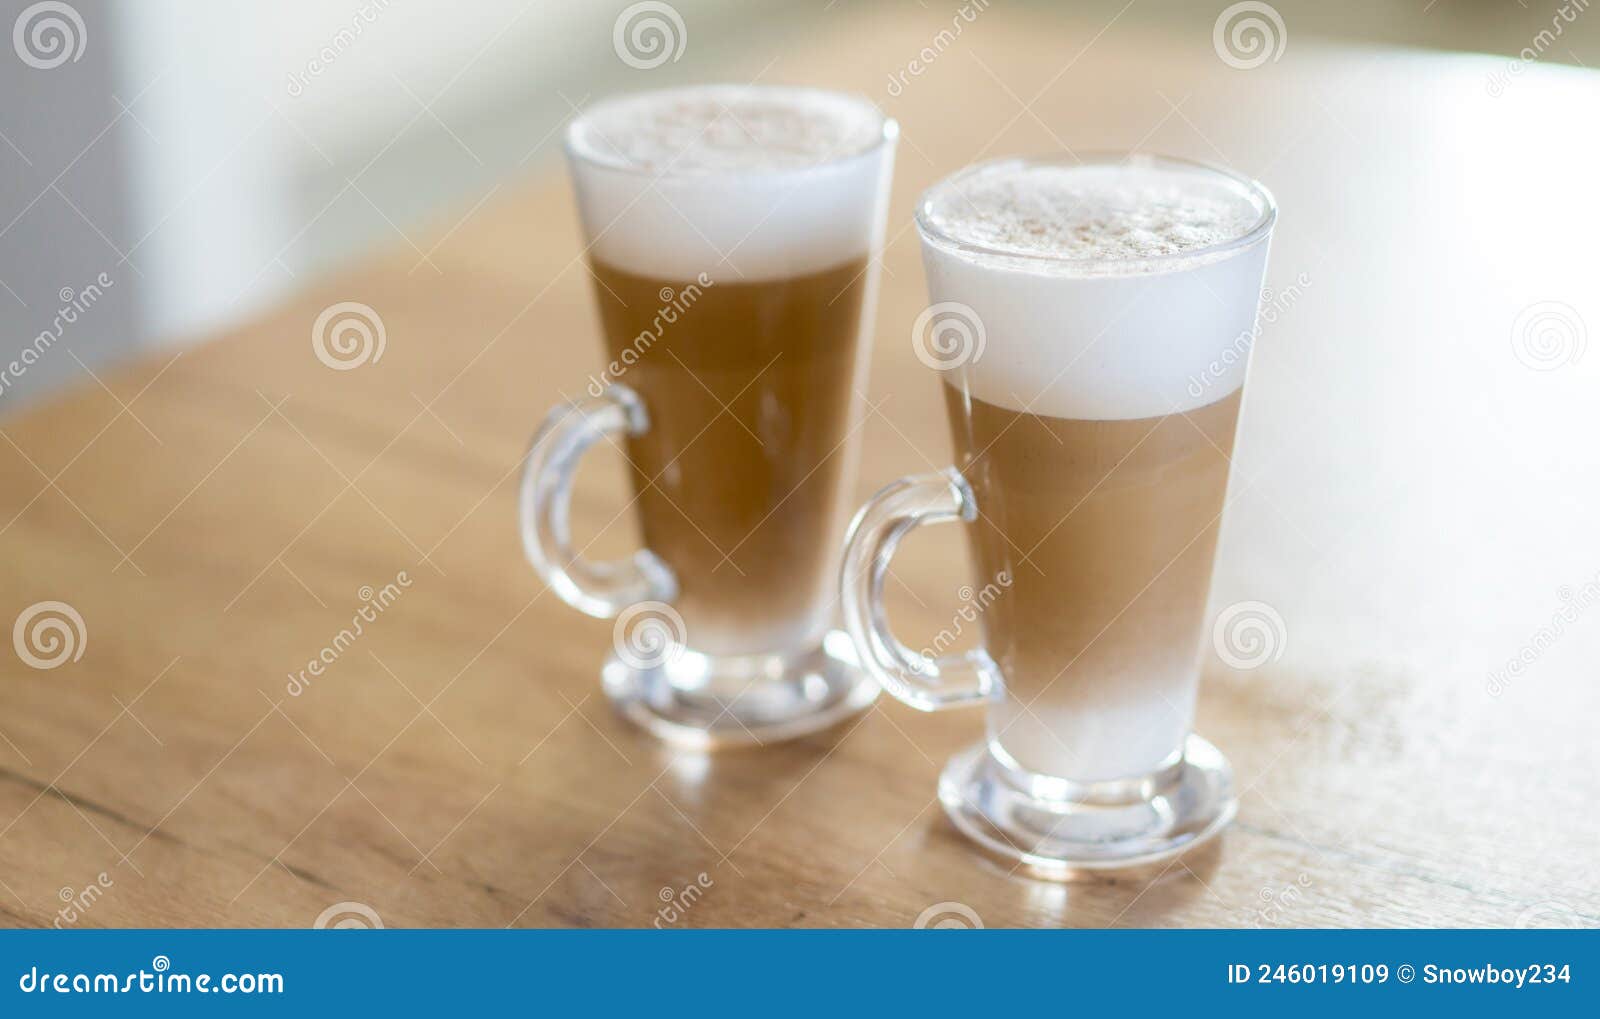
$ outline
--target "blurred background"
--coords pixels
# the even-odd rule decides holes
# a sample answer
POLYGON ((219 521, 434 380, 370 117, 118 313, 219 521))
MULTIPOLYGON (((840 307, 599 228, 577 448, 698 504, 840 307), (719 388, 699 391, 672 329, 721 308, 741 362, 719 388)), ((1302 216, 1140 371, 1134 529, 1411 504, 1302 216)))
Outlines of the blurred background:
MULTIPOLYGON (((1598 357, 1583 350, 1600 318, 1593 257, 1600 131, 1600 14, 1588 0, 896 0, 597 0, 550 2, 0 0, 0 622, 61 599, 87 619, 92 648, 73 671, 47 674, 0 653, 0 916, 52 923, 63 886, 136 859, 90 924, 305 924, 337 898, 370 902, 392 924, 650 924, 659 889, 729 862, 693 923, 906 923, 940 899, 973 904, 990 924, 1475 924, 1600 918, 1592 865, 1600 612, 1598 357), (1017 152, 1142 148, 1226 164, 1268 182, 1281 204, 1235 470, 1212 606, 1266 605, 1283 616, 1282 638, 1259 669, 1208 656, 1198 724, 1232 757, 1248 793, 1227 852, 1180 880, 1047 890, 994 880, 936 813, 932 775, 982 724, 974 714, 915 720, 888 703, 853 738, 777 751, 764 766, 670 763, 606 725, 593 671, 614 630, 547 597, 515 550, 516 470, 540 414, 598 368, 597 303, 559 155, 562 126, 608 93, 714 79, 847 86, 879 102, 902 126, 856 498, 948 457, 942 397, 908 341, 926 299, 911 208, 919 191, 968 161, 1017 152), (418 587, 314 700, 261 704, 350 620, 350 595, 404 567, 418 587), (352 299, 382 310, 396 341, 375 371, 335 371, 307 348, 318 312, 352 299), (1274 47, 1217 31, 1278 20, 1274 47)), ((904 634, 934 634, 960 611, 965 570, 949 531, 928 528, 901 549, 889 613, 904 634)), ((601 558, 636 549, 619 455, 585 482, 573 515, 601 558)))
MULTIPOLYGON (((584 103, 641 84, 646 71, 617 60, 613 40, 629 4, 494 0, 427 6, 392 0, 281 0, 277 3, 73 0, 72 4, 5 0, 0 25, 11 28, 11 49, 0 63, 0 271, 0 366, 48 331, 72 356, 44 358, 0 382, 0 416, 140 350, 192 341, 252 315, 315 275, 380 246, 411 254, 420 273, 436 272, 419 240, 559 157, 559 129, 584 103)), ((1582 64, 1600 49, 1600 15, 1583 18, 1585 3, 1544 0, 1278 0, 1272 8, 1293 25, 1292 46, 1313 46, 1323 38, 1502 54, 1514 61, 1532 46, 1540 63, 1582 64)), ((824 14, 854 1, 788 3, 775 0, 676 0, 670 9, 692 28, 695 61, 650 68, 648 86, 709 77, 708 67, 744 79, 788 39, 827 30, 824 14)), ((1155 32, 1203 32, 1225 4, 1159 0, 1057 3, 969 0, 988 17, 1015 6, 1062 19, 1063 61, 1111 18, 1155 32)), ((908 18, 949 20, 927 0, 898 5, 908 18)), ((875 99, 894 113, 895 91, 888 76, 875 99)), ((529 243, 538 243, 540 223, 528 223, 529 243)))

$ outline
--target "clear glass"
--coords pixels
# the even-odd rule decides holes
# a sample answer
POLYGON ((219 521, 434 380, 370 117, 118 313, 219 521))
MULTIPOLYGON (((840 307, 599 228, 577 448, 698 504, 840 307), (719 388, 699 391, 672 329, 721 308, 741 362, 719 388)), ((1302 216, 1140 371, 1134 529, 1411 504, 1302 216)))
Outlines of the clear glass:
POLYGON ((589 382, 589 399, 552 411, 526 462, 520 511, 524 546, 535 571, 570 605, 591 615, 616 619, 615 652, 601 669, 605 690, 626 716, 666 739, 697 746, 772 742, 821 729, 869 705, 879 689, 861 670, 836 623, 838 557, 848 513, 844 498, 856 465, 859 424, 896 128, 864 99, 813 90, 742 86, 703 86, 630 96, 594 106, 570 125, 566 143, 603 331, 604 366, 589 382), (687 103, 795 102, 855 119, 857 142, 818 161, 753 160, 751 167, 707 170, 691 156, 649 165, 628 162, 615 110, 663 97, 687 103), (644 549, 620 563, 590 563, 572 545, 566 523, 572 478, 585 450, 605 439, 627 458, 644 549))
POLYGON ((1222 829, 1235 811, 1231 772, 1223 755, 1191 732, 1207 597, 1244 380, 1275 208, 1260 185, 1206 165, 1147 156, 1095 156, 1085 166, 1112 176, 1126 167, 1237 197, 1260 219, 1214 246, 1138 258, 1066 258, 960 243, 943 227, 938 210, 971 174, 1070 164, 1011 160, 970 168, 932 189, 918 208, 933 313, 957 317, 936 356, 957 463, 945 471, 895 482, 859 511, 848 538, 842 588, 847 630, 870 672, 897 698, 924 711, 983 702, 989 716, 987 741, 953 759, 941 779, 940 796, 956 825, 987 846, 1046 875, 1146 863, 1179 853, 1222 829), (982 648, 934 659, 905 647, 887 630, 880 583, 899 540, 919 524, 962 520, 969 538, 982 648))

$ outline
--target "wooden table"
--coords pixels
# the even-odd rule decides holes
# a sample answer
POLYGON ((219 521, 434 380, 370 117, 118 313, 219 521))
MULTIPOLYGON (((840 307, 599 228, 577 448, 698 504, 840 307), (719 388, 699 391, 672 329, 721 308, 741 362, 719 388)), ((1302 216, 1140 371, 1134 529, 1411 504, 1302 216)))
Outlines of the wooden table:
MULTIPOLYGON (((1219 61, 1207 32, 1172 35, 987 11, 894 98, 885 84, 947 22, 940 12, 914 10, 821 18, 809 39, 687 74, 831 83, 877 95, 903 126, 858 495, 948 457, 935 379, 913 359, 908 327, 926 303, 910 209, 922 188, 963 163, 1010 151, 1138 147, 1224 162, 1267 181, 1283 209, 1268 278, 1274 295, 1296 292, 1258 344, 1212 607, 1262 600, 1285 620, 1282 657, 1247 671, 1208 656, 1198 726, 1233 758, 1243 795, 1239 819, 1218 843, 1164 870, 1059 885, 1030 880, 983 856, 953 831, 932 797, 941 762, 982 732, 979 713, 921 716, 887 700, 839 731, 780 747, 708 756, 671 751, 613 717, 597 686, 611 624, 578 616, 541 588, 522 560, 512 523, 515 470, 537 418, 599 365, 595 310, 566 183, 551 142, 539 172, 432 234, 425 264, 407 247, 315 284, 283 308, 180 355, 159 353, 0 423, 0 614, 7 624, 43 600, 69 603, 85 624, 81 658, 45 670, 0 657, 0 920, 46 926, 91 883, 101 887, 79 925, 307 926, 339 902, 366 903, 389 925, 650 926, 664 897, 705 875, 708 889, 677 923, 689 926, 907 926, 933 904, 966 903, 990 926, 1483 925, 1600 923, 1595 866, 1600 563, 1597 362, 1513 338, 1528 306, 1600 328, 1595 282, 1597 76, 1532 65, 1491 96, 1503 59, 1319 47, 1295 38, 1280 61, 1241 71, 1219 61), (370 304, 387 328, 382 361, 334 372, 312 356, 311 323, 339 300, 370 304), (297 697, 286 686, 387 583, 402 593, 297 697)), ((945 626, 967 574, 953 531, 918 534, 898 558, 894 616, 906 638, 945 626)), ((574 505, 601 553, 631 546, 624 486, 615 462, 587 472, 574 505)))

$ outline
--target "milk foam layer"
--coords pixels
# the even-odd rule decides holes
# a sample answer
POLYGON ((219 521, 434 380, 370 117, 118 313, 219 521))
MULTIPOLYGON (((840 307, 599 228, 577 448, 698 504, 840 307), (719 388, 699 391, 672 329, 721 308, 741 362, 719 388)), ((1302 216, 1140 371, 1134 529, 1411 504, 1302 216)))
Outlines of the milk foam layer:
POLYGON ((1262 218, 1262 204, 1229 178, 1192 169, 1141 164, 1041 165, 1010 162, 983 166, 938 188, 927 199, 924 216, 930 224, 955 241, 1020 255, 1043 255, 1084 262, 1134 262, 1193 252, 1242 237, 1262 218))
POLYGON ((1143 418, 1190 410, 1226 397, 1243 384, 1266 260, 1273 206, 1265 190, 1209 168, 1144 156, 1129 161, 1073 167, 1008 160, 982 165, 942 182, 925 196, 918 217, 932 302, 963 304, 977 321, 967 328, 983 338, 953 371, 971 394, 997 406, 1049 416, 1087 420, 1143 418))
POLYGON ((651 172, 702 173, 803 168, 868 150, 881 138, 883 118, 871 104, 845 95, 814 90, 733 86, 705 86, 634 94, 597 105, 573 129, 572 140, 606 162, 651 172))
POLYGON ((635 94, 595 105, 569 127, 567 137, 582 219, 596 257, 627 272, 688 281, 703 273, 718 281, 763 280, 818 271, 867 254, 882 237, 883 194, 892 164, 894 125, 865 99, 820 90, 763 86, 701 86, 635 94))

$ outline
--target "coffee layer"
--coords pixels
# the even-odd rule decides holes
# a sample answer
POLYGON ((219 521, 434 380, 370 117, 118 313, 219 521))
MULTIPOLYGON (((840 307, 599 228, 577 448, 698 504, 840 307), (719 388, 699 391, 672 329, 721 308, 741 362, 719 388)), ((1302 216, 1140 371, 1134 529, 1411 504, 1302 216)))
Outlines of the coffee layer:
POLYGON ((1187 413, 1120 421, 1071 420, 1017 412, 944 387, 960 469, 972 487, 981 517, 968 526, 979 584, 1007 572, 1012 582, 981 616, 986 647, 1001 669, 1008 697, 991 712, 991 739, 1022 766, 1040 773, 1084 782, 1148 774, 1179 747, 1190 726, 1198 669, 1197 656, 1240 399, 1238 392, 1187 413))
POLYGON ((844 522, 841 487, 859 378, 859 336, 867 274, 864 259, 851 260, 819 272, 760 283, 716 282, 707 287, 673 278, 638 275, 595 258, 594 263, 609 359, 625 366, 615 378, 642 395, 649 417, 648 431, 627 441, 644 542, 673 569, 681 589, 676 606, 685 619, 689 647, 710 654, 748 654, 790 649, 818 639, 830 620, 844 522), (663 294, 671 292, 674 322, 661 322, 663 294))

